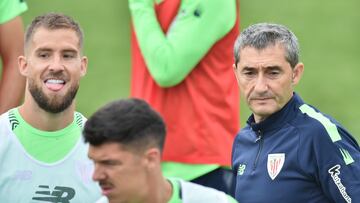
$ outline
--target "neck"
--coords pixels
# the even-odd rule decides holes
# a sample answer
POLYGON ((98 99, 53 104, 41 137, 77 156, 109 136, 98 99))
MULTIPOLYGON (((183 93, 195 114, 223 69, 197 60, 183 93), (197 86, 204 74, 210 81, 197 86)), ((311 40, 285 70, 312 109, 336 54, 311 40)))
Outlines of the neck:
POLYGON ((161 175, 162 176, 158 179, 156 184, 151 184, 149 191, 149 194, 151 194, 151 197, 145 201, 143 202, 152 203, 167 203, 171 198, 173 191, 173 189, 171 183, 165 178, 161 175), (154 187, 154 185, 156 185, 159 187, 154 187))
POLYGON ((169 201, 171 198, 173 192, 173 188, 170 182, 165 178, 163 178, 163 190, 162 188, 163 194, 161 200, 161 202, 165 203, 169 202, 169 201))
POLYGON ((74 102, 68 108, 63 111, 59 113, 50 113, 39 107, 37 103, 31 98, 26 98, 25 96, 25 100, 24 104, 19 107, 19 112, 25 121, 35 128, 40 130, 47 131, 55 131, 60 130, 64 128, 72 123, 74 118, 75 105, 74 102))
POLYGON ((259 123, 265 120, 267 117, 264 117, 258 116, 254 114, 254 119, 255 123, 259 123))

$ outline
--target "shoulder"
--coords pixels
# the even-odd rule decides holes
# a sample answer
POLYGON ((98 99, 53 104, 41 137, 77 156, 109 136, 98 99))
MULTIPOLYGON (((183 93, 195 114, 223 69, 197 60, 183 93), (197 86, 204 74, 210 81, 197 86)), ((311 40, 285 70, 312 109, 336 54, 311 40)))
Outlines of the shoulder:
POLYGON ((243 149, 239 149, 239 146, 243 146, 241 148, 244 146, 247 146, 252 143, 256 140, 256 136, 254 131, 253 131, 249 125, 247 125, 239 131, 236 136, 233 143, 233 146, 237 146, 238 147, 233 147, 233 151, 241 150, 243 149))
POLYGON ((212 188, 207 187, 197 184, 189 182, 182 180, 180 180, 181 189, 183 201, 187 203, 205 202, 210 203, 225 203, 234 202, 234 199, 227 195, 225 193, 212 188))
POLYGON ((299 137, 300 145, 302 153, 302 157, 306 157, 305 153, 312 159, 327 159, 326 163, 339 162, 342 160, 346 163, 354 162, 353 161, 350 154, 355 154, 359 152, 359 147, 356 141, 336 120, 329 116, 322 113, 316 108, 306 104, 299 107, 301 113, 294 122, 293 125, 297 130, 299 137))
POLYGON ((14 125, 18 125, 19 123, 16 119, 15 114, 14 116, 11 112, 11 110, 8 111, 0 115, 0 128, 2 129, 6 128, 10 128, 11 124, 14 125), (12 118, 13 120, 15 122, 12 122, 12 118))
MULTIPOLYGON (((212 23, 213 26, 215 24, 223 28, 226 27, 231 27, 235 24, 237 13, 237 0, 218 1, 220 0, 186 0, 182 1, 178 18, 189 19, 186 17, 191 16, 195 19, 200 20, 200 22, 212 23)), ((214 28, 218 26, 214 26, 214 28)))
MULTIPOLYGON (((247 125, 239 131, 236 136, 234 140, 233 145, 236 146, 246 145, 252 143, 256 140, 256 136, 254 131, 253 131, 249 125, 247 125)), ((234 151, 234 148, 233 149, 234 151)))
POLYGON ((233 8, 235 9, 237 5, 237 1, 235 0, 222 1, 216 0, 182 0, 181 3, 181 7, 193 7, 193 6, 206 9, 212 9, 221 8, 219 9, 226 8, 233 8))
POLYGON ((95 202, 96 203, 109 203, 109 202, 106 196, 102 196, 100 199, 95 202))
POLYGON ((245 127, 242 128, 237 134, 235 139, 242 139, 248 137, 249 137, 249 135, 254 133, 254 132, 248 124, 246 124, 245 127))
POLYGON ((6 112, 0 115, 0 123, 5 122, 3 121, 8 119, 8 112, 6 112))
POLYGON ((11 114, 9 114, 9 111, 0 115, 0 151, 2 151, 2 146, 6 147, 13 136, 13 131, 12 129, 16 128, 19 124, 15 117, 11 118, 11 114))
POLYGON ((299 107, 299 115, 294 121, 293 125, 301 135, 301 139, 310 139, 314 141, 335 142, 341 140, 341 137, 338 130, 338 123, 328 115, 324 114, 317 109, 307 104, 304 104, 299 107))

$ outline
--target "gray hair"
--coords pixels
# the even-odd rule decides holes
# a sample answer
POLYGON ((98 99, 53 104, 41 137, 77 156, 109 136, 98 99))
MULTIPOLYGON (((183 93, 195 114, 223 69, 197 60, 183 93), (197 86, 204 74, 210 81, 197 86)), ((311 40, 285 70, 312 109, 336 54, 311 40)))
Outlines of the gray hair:
POLYGON ((277 45, 275 44, 280 43, 284 46, 286 53, 285 59, 288 61, 292 68, 293 68, 298 64, 299 60, 299 46, 297 38, 288 28, 282 25, 277 24, 263 23, 259 23, 250 26, 241 32, 236 41, 234 47, 235 66, 239 63, 240 59, 240 53, 242 48, 248 47, 252 47, 259 50, 265 49, 271 45, 277 45))

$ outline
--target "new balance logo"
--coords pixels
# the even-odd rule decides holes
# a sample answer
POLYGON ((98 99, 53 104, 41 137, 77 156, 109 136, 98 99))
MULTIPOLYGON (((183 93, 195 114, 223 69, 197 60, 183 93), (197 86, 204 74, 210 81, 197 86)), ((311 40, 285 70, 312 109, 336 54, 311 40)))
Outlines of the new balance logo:
POLYGON ((245 171, 246 167, 246 164, 240 164, 238 168, 237 175, 243 175, 245 171))
POLYGON ((36 200, 45 202, 58 203, 70 203, 70 201, 75 195, 75 190, 72 188, 68 187, 56 186, 52 192, 51 191, 49 187, 50 186, 43 185, 39 185, 39 188, 44 190, 37 191, 34 193, 39 195, 40 196, 33 197, 32 200, 36 200))

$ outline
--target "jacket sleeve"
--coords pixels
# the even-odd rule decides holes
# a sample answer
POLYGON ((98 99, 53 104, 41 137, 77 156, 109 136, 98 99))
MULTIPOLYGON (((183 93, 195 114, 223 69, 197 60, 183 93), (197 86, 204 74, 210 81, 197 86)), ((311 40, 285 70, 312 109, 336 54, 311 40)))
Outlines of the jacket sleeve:
POLYGON ((129 0, 129 4, 132 21, 140 49, 142 53, 149 71, 155 81, 162 87, 170 87, 179 83, 184 79, 206 54, 215 43, 229 32, 234 25, 236 20, 236 0, 221 1, 217 0, 182 0, 179 11, 166 34, 163 32, 157 20, 154 9, 153 0, 129 0))
POLYGON ((360 151, 359 146, 354 138, 338 124, 334 121, 330 121, 328 118, 322 117, 319 125, 315 126, 311 126, 311 141, 306 145, 309 147, 303 148, 304 156, 310 157, 308 162, 301 163, 303 170, 312 176, 317 181, 326 197, 333 202, 360 202, 360 151))

